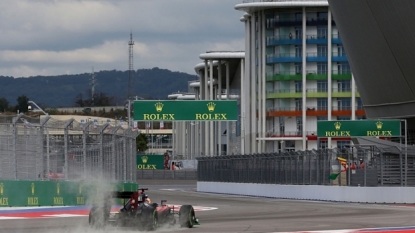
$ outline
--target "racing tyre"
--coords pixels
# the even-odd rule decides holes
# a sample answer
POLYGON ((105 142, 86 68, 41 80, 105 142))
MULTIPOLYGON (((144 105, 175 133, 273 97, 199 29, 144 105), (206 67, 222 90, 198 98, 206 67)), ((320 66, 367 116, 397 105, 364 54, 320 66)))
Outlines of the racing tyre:
POLYGON ((106 215, 103 208, 99 208, 96 206, 95 206, 90 210, 89 217, 89 225, 92 227, 99 228, 103 228, 105 225, 106 219, 106 215))
POLYGON ((150 209, 148 215, 147 230, 152 231, 156 230, 158 226, 158 213, 156 209, 154 208, 155 209, 150 209))
POLYGON ((90 212, 89 210, 89 215, 88 220, 89 226, 99 228, 97 227, 101 227, 102 223, 100 220, 99 214, 99 210, 98 207, 94 206, 94 208, 93 206, 90 212))
POLYGON ((195 214, 194 209, 192 205, 183 205, 180 207, 179 214, 179 222, 181 227, 185 227, 192 228, 194 225, 195 219, 195 214))

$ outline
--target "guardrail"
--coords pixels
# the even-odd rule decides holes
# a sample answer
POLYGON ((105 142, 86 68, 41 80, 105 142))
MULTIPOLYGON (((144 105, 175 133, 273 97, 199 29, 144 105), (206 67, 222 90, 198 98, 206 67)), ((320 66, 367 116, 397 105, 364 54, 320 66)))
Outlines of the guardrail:
POLYGON ((143 179, 152 179, 157 180, 155 179, 166 180, 197 180, 197 170, 194 170, 185 169, 181 170, 138 170, 136 174, 138 180, 143 179))

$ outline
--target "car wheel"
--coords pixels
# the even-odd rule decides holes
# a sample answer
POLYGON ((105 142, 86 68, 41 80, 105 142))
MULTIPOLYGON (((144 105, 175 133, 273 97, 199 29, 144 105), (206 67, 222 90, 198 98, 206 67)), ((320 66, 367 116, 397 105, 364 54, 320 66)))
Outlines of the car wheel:
POLYGON ((148 219, 147 226, 147 230, 152 231, 156 230, 158 226, 158 213, 156 209, 152 209, 154 210, 150 210, 148 214, 149 214, 148 219))
POLYGON ((90 211, 89 216, 89 221, 88 221, 90 226, 94 226, 95 224, 95 219, 93 215, 92 211, 90 211))
POLYGON ((106 215, 103 208, 100 208, 96 206, 95 206, 91 208, 89 215, 89 219, 88 221, 90 226, 93 227, 97 228, 101 228, 105 226, 106 219, 106 215))
POLYGON ((194 209, 192 205, 183 205, 180 207, 179 214, 179 222, 181 227, 185 227, 192 228, 194 225, 195 218, 195 214, 194 209))

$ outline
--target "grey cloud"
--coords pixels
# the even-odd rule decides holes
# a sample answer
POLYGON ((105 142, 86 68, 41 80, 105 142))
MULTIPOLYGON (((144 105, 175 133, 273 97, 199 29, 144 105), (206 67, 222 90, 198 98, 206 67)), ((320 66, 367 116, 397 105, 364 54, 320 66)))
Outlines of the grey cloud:
POLYGON ((143 1, 125 0, 113 1, 14 1, 10 2, 0 1, 0 9, 7 9, 5 14, 0 14, 0 33, 2 37, 0 45, 0 75, 26 76, 42 74, 84 73, 93 66, 98 69, 110 69, 126 70, 128 66, 128 48, 129 32, 133 32, 136 54, 134 68, 151 68, 155 66, 172 70, 193 73, 193 67, 198 61, 199 54, 216 47, 223 48, 227 46, 231 50, 243 50, 244 28, 239 19, 243 13, 233 9, 241 0, 177 0, 171 1, 161 0, 143 1), (95 52, 97 56, 109 53, 113 55, 113 59, 95 59, 94 65, 94 54, 90 54, 95 52), (24 58, 25 55, 34 56, 34 51, 38 51, 39 60, 24 58), (7 52, 14 59, 4 58, 1 54, 7 52), (140 54, 140 45, 146 47, 140 54), (158 50, 162 46, 166 51, 158 50), (89 63, 85 68, 85 63, 89 63))

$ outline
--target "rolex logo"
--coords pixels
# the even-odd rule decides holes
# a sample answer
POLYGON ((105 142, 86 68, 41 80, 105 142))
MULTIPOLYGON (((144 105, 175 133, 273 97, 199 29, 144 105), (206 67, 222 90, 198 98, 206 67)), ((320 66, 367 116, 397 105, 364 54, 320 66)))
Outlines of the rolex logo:
POLYGON ((341 123, 339 122, 335 122, 334 125, 336 130, 340 130, 341 126, 341 123))
POLYGON ((155 107, 157 112, 161 112, 163 108, 164 104, 160 102, 159 102, 155 104, 155 107))
POLYGON ((78 192, 79 190, 79 195, 83 194, 82 193, 82 187, 83 186, 79 185, 79 189, 78 192))
POLYGON ((215 109, 216 104, 214 102, 210 102, 207 104, 208 110, 209 112, 213 112, 215 109))
POLYGON ((3 195, 4 191, 4 184, 2 183, 0 183, 0 195, 3 195))
POLYGON ((376 121, 376 126, 378 130, 381 130, 383 125, 383 122, 378 121, 377 123, 376 121))
POLYGON ((57 195, 61 194, 60 193, 60 185, 61 184, 57 183, 57 195))
POLYGON ((35 192, 35 185, 33 182, 31 185, 31 190, 33 196, 35 192))
POLYGON ((142 158, 141 158, 143 163, 147 163, 148 159, 148 157, 146 156, 142 156, 142 158))

